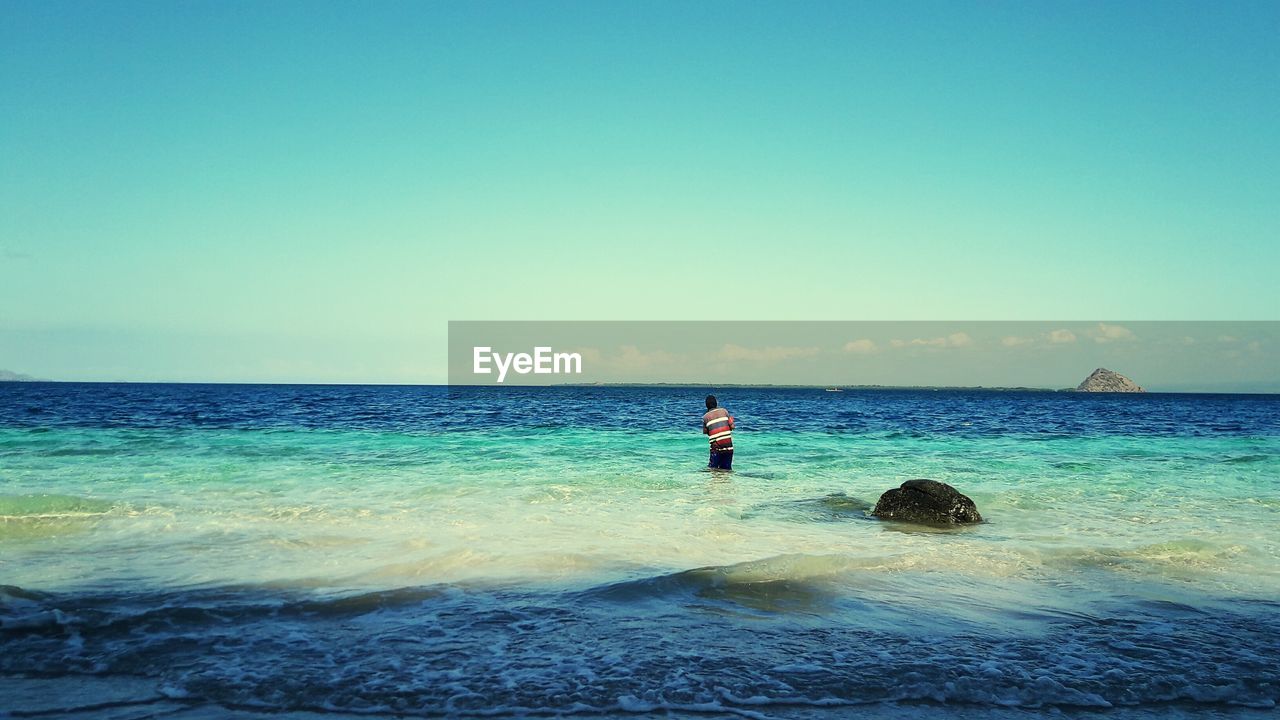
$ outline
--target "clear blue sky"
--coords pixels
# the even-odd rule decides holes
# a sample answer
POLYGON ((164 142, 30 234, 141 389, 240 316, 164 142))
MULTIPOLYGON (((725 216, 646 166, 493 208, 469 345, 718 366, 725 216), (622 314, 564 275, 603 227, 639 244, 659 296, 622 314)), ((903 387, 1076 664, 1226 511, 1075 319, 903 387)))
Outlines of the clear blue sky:
POLYGON ((1280 3, 575 2, 571 3, 6 2, 0 8, 0 368, 61 379, 443 382, 447 320, 454 319, 775 319, 1280 320, 1280 3))

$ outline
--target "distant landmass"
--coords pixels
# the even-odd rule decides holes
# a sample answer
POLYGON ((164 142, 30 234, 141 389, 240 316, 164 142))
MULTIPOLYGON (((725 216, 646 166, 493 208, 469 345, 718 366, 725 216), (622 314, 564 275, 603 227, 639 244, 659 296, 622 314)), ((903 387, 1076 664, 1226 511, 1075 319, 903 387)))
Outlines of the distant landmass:
MULTIPOLYGON (((838 385, 827 385, 727 383, 657 382, 606 382, 557 384, 563 387, 647 387, 702 388, 710 387, 729 388, 813 389, 842 390, 907 390, 1015 392, 1077 392, 1146 393, 1144 389, 1125 376, 1105 368, 1098 368, 1075 388, 1054 389, 1039 387, 1013 386, 905 386, 856 384, 838 385)), ((0 369, 0 382, 51 382, 53 381, 7 370, 0 369)))
POLYGON ((1077 392, 1144 393, 1144 389, 1125 376, 1105 368, 1098 368, 1093 372, 1076 388, 1077 392))
POLYGON ((1073 390, 1069 388, 1061 390, 1041 387, 1013 386, 956 386, 849 384, 843 385, 817 384, 725 383, 706 382, 702 383, 686 382, 596 382, 592 383, 560 383, 547 386, 570 387, 630 387, 641 388, 654 387, 677 388, 735 388, 852 390, 918 391, 922 390, 941 391, 1037 392, 1068 392, 1073 390))
POLYGON ((1076 387, 1056 389, 1040 387, 1014 386, 945 386, 852 384, 840 385, 775 384, 763 383, 703 383, 681 382, 619 382, 565 383, 561 386, 584 387, 611 387, 730 388, 793 389, 861 390, 909 390, 1013 392, 1113 392, 1146 393, 1144 389, 1125 376, 1105 368, 1098 368, 1076 387))
POLYGON ((46 380, 7 370, 0 369, 0 382, 48 382, 46 380))

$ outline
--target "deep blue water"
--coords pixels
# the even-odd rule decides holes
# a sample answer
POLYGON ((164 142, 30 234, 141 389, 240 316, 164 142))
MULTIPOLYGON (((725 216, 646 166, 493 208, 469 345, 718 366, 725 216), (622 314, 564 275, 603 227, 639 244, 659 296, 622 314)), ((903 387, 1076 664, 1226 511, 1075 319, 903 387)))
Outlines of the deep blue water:
MULTIPOLYGON (((416 432, 483 430, 496 423, 506 428, 595 427, 604 422, 638 430, 666 431, 686 429, 699 414, 706 389, 655 387, 476 387, 301 385, 8 383, 0 386, 0 425, 11 427, 110 427, 152 429, 311 429, 416 432)), ((755 431, 864 433, 892 431, 968 435, 1053 434, 1186 435, 1275 435, 1280 424, 1280 395, 1160 394, 1127 395, 959 390, 851 390, 833 394, 819 389, 734 388, 716 391, 723 405, 732 407, 755 431)))
POLYGON ((1045 712, 1091 708, 1172 714, 1273 707, 1280 696, 1280 396, 1264 396, 888 390, 720 389, 716 394, 737 418, 735 473, 709 473, 698 423, 706 388, 494 388, 0 383, 0 707, 70 712, 70 717, 142 717, 176 711, 339 712, 422 715, 672 711, 786 716, 826 707, 975 709, 1045 712), (952 531, 882 522, 867 516, 879 493, 915 476, 942 479, 974 497, 988 522, 952 531))

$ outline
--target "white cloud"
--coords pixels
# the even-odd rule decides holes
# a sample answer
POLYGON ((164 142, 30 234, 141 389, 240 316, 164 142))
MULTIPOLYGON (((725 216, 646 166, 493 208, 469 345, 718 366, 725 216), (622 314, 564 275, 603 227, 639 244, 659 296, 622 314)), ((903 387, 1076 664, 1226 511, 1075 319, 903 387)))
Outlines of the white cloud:
POLYGON ((604 370, 619 374, 669 372, 682 366, 682 358, 662 350, 648 352, 640 350, 636 345, 619 346, 617 354, 603 355, 593 348, 583 349, 584 367, 594 367, 598 364, 604 370))
POLYGON ((1233 343, 1238 341, 1238 338, 1228 335, 1222 335, 1218 337, 1218 341, 1222 343, 1233 343))
POLYGON ((800 347, 772 346, 761 348, 749 348, 734 344, 725 344, 716 355, 716 359, 727 362, 749 361, 763 363, 774 363, 790 359, 816 355, 820 349, 816 347, 800 347))
POLYGON ((1093 335, 1095 342, 1102 343, 1117 341, 1127 341, 1136 339, 1135 333, 1124 327, 1100 322, 1093 335))
POLYGON ((1048 340, 1051 344, 1064 344, 1076 342, 1077 336, 1069 330, 1065 329, 1058 329, 1049 332, 1047 336, 1048 340))
POLYGON ((846 353, 859 354, 871 354, 878 352, 879 348, 875 342, 869 339, 860 339, 846 343, 843 348, 846 353))
POLYGON ((973 344, 973 340, 967 333, 957 332, 946 336, 928 339, 918 338, 907 341, 899 339, 895 339, 890 342, 891 346, 896 348, 911 347, 953 348, 966 347, 973 344))

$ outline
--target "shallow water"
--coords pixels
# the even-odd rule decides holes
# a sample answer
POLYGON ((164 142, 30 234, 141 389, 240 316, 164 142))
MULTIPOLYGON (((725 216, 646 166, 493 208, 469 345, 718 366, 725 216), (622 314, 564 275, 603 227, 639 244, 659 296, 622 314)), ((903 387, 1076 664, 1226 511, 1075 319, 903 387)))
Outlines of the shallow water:
POLYGON ((1192 395, 1094 396, 1048 393, 736 389, 718 394, 737 419, 735 473, 708 473, 698 425, 703 391, 672 388, 455 389, 395 387, 0 384, 0 585, 0 674, 12 680, 91 676, 150 682, 138 702, 166 701, 263 710, 440 713, 680 711, 794 714, 797 708, 920 702, 1016 709, 1273 707, 1280 696, 1280 532, 1280 397, 1192 395), (989 522, 953 531, 885 523, 866 517, 879 493, 915 476, 944 480, 972 496, 989 522))

